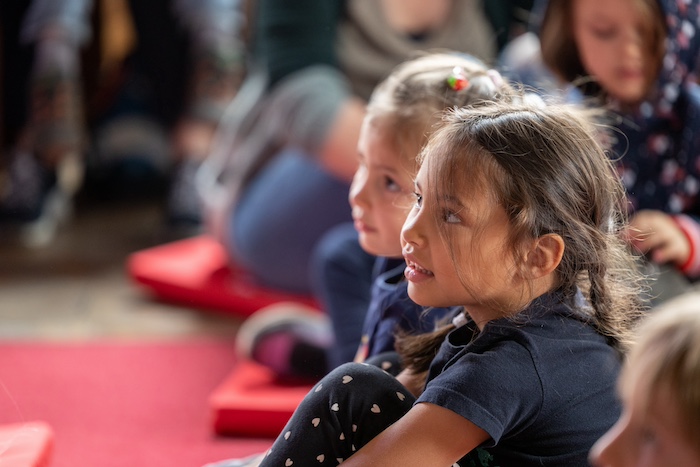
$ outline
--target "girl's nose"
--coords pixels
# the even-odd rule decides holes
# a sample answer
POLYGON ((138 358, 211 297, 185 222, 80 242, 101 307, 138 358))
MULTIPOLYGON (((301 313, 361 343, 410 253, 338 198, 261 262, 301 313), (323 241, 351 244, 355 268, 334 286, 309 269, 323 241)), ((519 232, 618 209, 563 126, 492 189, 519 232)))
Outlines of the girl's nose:
POLYGON ((644 56, 645 52, 644 47, 644 40, 643 33, 636 29, 631 29, 625 33, 622 40, 621 48, 624 59, 629 60, 641 60, 644 56))
POLYGON ((402 227, 401 234, 402 243, 407 244, 418 245, 421 241, 420 225, 421 217, 421 210, 415 206, 409 213, 402 227))
POLYGON ((366 196, 367 178, 356 174, 352 181, 348 196, 349 202, 353 207, 358 206, 366 206, 366 196))

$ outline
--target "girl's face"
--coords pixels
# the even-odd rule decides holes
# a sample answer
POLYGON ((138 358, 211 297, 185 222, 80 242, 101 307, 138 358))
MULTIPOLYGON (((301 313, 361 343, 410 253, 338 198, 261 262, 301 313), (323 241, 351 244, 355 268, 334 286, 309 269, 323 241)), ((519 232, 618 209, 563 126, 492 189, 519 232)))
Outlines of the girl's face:
POLYGON ((623 397, 624 408, 620 419, 592 448, 590 458, 592 465, 599 467, 649 467, 654 466, 695 467, 700 465, 700 448, 685 437, 680 424, 680 412, 676 401, 665 391, 661 391, 647 400, 644 396, 646 391, 637 384, 632 390, 632 394, 623 397))
POLYGON ((596 78, 601 86, 612 96, 626 103, 635 103, 643 100, 651 86, 656 67, 649 55, 650 38, 653 37, 653 23, 648 14, 644 14, 640 11, 639 0, 572 0, 573 34, 583 66, 589 74, 596 78))
POLYGON ((402 225, 411 206, 413 187, 414 162, 399 154, 388 137, 390 133, 381 124, 370 122, 366 118, 361 130, 358 144, 359 166, 354 176, 349 193, 349 197, 355 227, 359 234, 359 240, 363 249, 372 254, 380 256, 401 257, 400 233, 402 225))
POLYGON ((486 190, 470 189, 462 193, 435 198, 435 189, 431 186, 430 159, 439 155, 428 154, 417 175, 415 187, 417 199, 402 229, 402 239, 403 251, 407 264, 405 275, 408 280, 408 293, 413 300, 421 305, 440 307, 464 305, 478 325, 502 315, 503 311, 512 303, 518 288, 513 257, 508 246, 509 220, 504 208, 495 201, 486 190), (446 229, 450 244, 443 240, 440 229, 446 229))

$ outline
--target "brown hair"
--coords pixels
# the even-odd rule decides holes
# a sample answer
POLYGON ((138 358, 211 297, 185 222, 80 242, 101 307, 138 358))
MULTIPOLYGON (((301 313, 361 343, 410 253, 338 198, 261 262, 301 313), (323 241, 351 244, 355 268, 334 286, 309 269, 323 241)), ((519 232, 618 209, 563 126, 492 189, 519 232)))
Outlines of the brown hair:
MULTIPOLYGON (((509 243, 516 257, 524 241, 548 234, 560 235, 565 244, 563 257, 556 270, 557 287, 570 302, 575 302, 575 296, 580 289, 591 306, 581 306, 579 311, 615 348, 624 351, 631 341, 633 324, 642 308, 639 291, 642 276, 637 272, 636 259, 620 235, 626 221, 624 208, 625 192, 610 160, 600 146, 592 120, 580 109, 558 104, 536 106, 525 103, 491 102, 468 109, 457 109, 446 115, 444 125, 434 133, 422 153, 432 181, 429 185, 439 191, 433 199, 442 199, 467 190, 486 190, 505 210, 509 217, 511 236, 509 243)), ((416 372, 425 371, 445 336, 454 326, 448 324, 431 335, 407 337, 399 341, 398 347, 406 365, 416 372)), ((444 229, 443 238, 454 252, 458 246, 444 229)), ((463 281, 463 286, 468 289, 470 285, 463 281)))

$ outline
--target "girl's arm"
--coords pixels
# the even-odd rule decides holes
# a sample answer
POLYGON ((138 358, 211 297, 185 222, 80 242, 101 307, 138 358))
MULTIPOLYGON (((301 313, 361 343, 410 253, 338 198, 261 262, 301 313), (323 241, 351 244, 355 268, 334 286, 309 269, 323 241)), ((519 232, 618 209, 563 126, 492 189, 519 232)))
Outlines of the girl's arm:
POLYGON ((490 438, 489 434, 465 418, 447 409, 431 403, 418 403, 404 416, 376 437, 342 464, 348 467, 355 467, 371 465, 375 467, 394 466, 446 467, 452 465, 469 452, 490 438))

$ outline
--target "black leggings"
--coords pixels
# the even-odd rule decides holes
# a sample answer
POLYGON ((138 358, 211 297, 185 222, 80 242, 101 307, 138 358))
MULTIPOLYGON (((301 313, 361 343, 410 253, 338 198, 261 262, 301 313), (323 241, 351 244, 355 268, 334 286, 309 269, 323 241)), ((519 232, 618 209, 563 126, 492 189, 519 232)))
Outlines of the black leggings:
POLYGON ((404 415, 413 405, 415 398, 395 377, 375 366, 366 364, 348 363, 335 369, 318 382, 301 403, 261 464, 265 467, 335 466, 339 464, 404 415))

